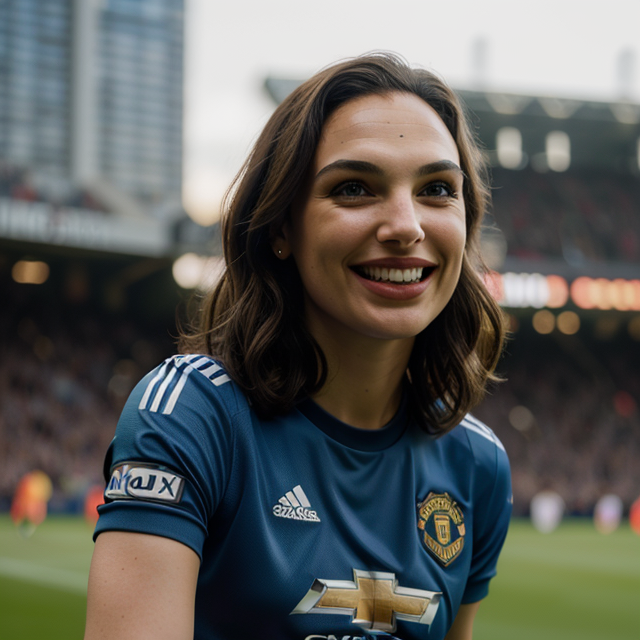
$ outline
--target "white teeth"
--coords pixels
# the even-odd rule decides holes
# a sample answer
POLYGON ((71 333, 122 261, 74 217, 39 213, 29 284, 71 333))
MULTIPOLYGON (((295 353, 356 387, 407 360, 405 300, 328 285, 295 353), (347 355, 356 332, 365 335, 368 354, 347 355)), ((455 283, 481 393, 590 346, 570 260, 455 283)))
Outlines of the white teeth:
POLYGON ((405 270, 390 268, 392 269, 385 268, 365 266, 361 268, 365 275, 371 279, 379 281, 388 281, 396 283, 409 283, 421 281, 423 270, 421 267, 410 269, 403 269, 405 270))

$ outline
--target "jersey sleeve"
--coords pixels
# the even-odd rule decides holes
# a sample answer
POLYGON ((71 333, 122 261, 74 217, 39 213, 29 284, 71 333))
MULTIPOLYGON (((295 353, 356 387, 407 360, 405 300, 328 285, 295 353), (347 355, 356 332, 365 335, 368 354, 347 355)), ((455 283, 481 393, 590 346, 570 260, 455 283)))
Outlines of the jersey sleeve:
POLYGON ((477 484, 477 493, 474 504, 473 553, 469 575, 461 604, 477 602, 487 596, 489 589, 489 582, 496 574, 496 565, 508 531, 512 508, 512 492, 509 460, 503 446, 491 430, 482 425, 491 436, 493 443, 488 442, 488 437, 481 440, 482 451, 477 455, 481 462, 480 477, 477 484))
POLYGON ((207 533, 207 524, 223 497, 228 481, 233 458, 234 434, 231 421, 233 406, 229 407, 230 381, 220 365, 207 356, 177 356, 168 360, 141 380, 130 396, 123 410, 105 460, 105 504, 99 508, 99 519, 94 535, 94 540, 101 532, 115 530, 151 534, 175 539, 190 547, 200 556, 207 533))

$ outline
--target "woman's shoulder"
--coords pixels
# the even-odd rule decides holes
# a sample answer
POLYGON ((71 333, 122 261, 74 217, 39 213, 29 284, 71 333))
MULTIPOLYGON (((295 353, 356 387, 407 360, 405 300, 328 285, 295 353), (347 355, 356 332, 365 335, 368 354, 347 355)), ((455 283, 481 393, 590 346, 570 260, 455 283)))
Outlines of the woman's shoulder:
POLYGON ((490 427, 470 414, 467 414, 458 425, 441 438, 443 443, 449 443, 457 448, 463 448, 475 462, 479 466, 495 472, 496 466, 509 468, 508 457, 504 445, 490 427))
POLYGON ((247 422, 240 414, 248 404, 221 364, 209 355, 189 354, 169 357, 145 376, 131 393, 122 411, 106 461, 105 476, 115 467, 132 461, 160 468, 167 468, 187 478, 190 474, 206 476, 212 457, 222 462, 215 467, 224 468, 223 462, 231 459, 238 430, 247 422))
POLYGON ((244 396, 233 382, 221 362, 209 355, 201 354, 179 354, 168 358, 151 371, 141 380, 132 394, 130 400, 137 404, 138 410, 169 416, 182 407, 187 407, 191 410, 198 409, 209 410, 212 404, 229 415, 233 415, 246 408, 247 404, 244 396))
POLYGON ((491 428, 471 414, 467 414, 456 428, 463 430, 472 447, 476 448, 481 447, 488 447, 490 451, 497 450, 505 452, 505 447, 491 428))

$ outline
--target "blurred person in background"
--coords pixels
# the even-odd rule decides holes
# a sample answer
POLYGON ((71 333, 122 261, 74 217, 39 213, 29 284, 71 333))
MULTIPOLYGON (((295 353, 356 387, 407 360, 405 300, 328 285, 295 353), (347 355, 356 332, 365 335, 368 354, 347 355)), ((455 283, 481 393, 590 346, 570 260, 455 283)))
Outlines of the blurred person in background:
POLYGON ((106 504, 101 506, 89 583, 86 640, 109 638, 295 639, 336 637, 469 640, 480 601, 485 598, 508 527, 512 501, 508 459, 493 431, 467 414, 482 398, 503 346, 503 316, 479 278, 478 234, 488 194, 483 162, 454 93, 437 77, 390 54, 372 54, 328 67, 300 86, 275 110, 239 176, 224 218, 226 272, 214 291, 202 302, 199 328, 182 337, 181 352, 143 378, 126 404, 105 462, 106 504))

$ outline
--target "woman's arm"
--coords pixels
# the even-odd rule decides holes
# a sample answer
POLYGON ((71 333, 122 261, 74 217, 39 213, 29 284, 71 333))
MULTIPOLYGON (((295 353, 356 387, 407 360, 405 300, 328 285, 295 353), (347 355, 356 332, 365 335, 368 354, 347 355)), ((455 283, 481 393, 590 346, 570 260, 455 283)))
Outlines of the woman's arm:
POLYGON ((479 602, 469 604, 461 605, 455 618, 452 626, 446 636, 444 640, 472 640, 473 630, 473 624, 475 617, 481 603, 479 602))
POLYGON ((138 640, 193 639, 195 593, 200 561, 196 553, 181 543, 167 538, 137 533, 110 531, 99 535, 96 542, 89 576, 87 614, 85 640, 112 640, 130 638, 138 640))

